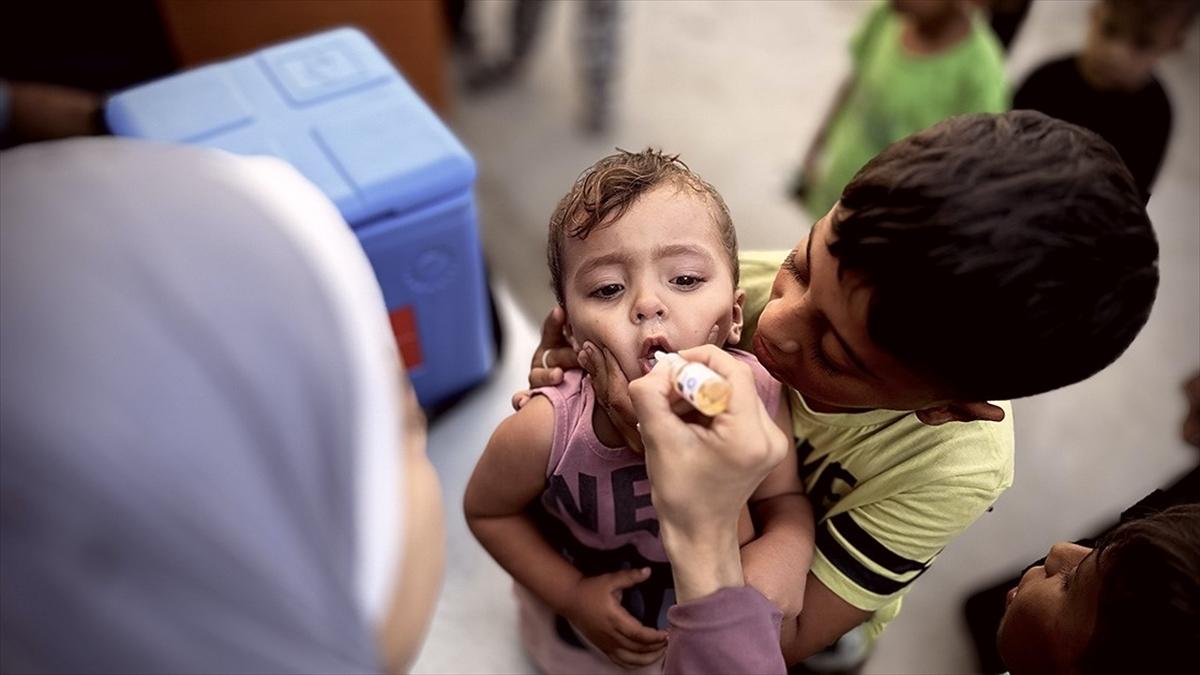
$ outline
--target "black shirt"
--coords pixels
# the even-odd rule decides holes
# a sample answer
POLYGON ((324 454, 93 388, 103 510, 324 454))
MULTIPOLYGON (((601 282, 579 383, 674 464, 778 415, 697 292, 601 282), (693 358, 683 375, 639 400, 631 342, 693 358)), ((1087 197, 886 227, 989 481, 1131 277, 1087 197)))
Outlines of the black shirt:
POLYGON ((1015 93, 1013 109, 1032 109, 1094 131, 1114 146, 1123 159, 1139 188, 1147 199, 1162 162, 1170 132, 1172 118, 1170 102, 1161 84, 1153 78, 1137 92, 1099 91, 1090 86, 1079 71, 1074 55, 1042 65, 1029 76, 1015 93))

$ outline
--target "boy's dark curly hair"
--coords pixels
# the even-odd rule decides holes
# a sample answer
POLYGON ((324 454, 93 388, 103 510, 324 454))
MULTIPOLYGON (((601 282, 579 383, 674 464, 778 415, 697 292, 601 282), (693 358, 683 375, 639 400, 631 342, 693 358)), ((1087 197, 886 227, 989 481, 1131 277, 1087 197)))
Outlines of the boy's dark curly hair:
POLYGON ((839 261, 839 274, 857 272, 873 290, 868 316, 868 333, 880 347, 969 400, 999 400, 1032 395, 1083 380, 1108 365, 1127 348, 1147 320, 1158 287, 1158 245, 1136 185, 1114 148, 1093 132, 1030 110, 954 117, 893 144, 864 166, 845 188, 832 221, 834 237, 829 250, 839 261))

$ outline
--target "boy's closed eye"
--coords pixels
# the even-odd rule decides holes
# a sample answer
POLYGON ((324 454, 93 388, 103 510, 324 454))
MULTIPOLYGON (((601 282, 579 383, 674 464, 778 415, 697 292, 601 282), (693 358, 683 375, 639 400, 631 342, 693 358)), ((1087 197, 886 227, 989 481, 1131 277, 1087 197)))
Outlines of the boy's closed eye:
MULTIPOLYGON (((825 374, 832 377, 845 374, 846 369, 835 362, 821 344, 824 336, 814 336, 813 340, 809 342, 808 357, 817 364, 825 374)), ((783 265, 800 285, 806 286, 810 285, 810 276, 807 260, 797 263, 799 247, 790 251, 785 259, 783 265)), ((808 250, 806 245, 804 250, 808 250)))
POLYGON ((793 249, 787 256, 784 261, 783 266, 794 278, 798 283, 805 286, 809 285, 810 281, 807 265, 798 265, 796 261, 798 249, 793 249))

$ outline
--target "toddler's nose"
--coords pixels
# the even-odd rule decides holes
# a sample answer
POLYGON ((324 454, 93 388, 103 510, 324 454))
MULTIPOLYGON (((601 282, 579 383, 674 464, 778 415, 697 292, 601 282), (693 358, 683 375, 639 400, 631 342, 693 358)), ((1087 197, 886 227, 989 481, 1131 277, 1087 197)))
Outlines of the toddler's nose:
POLYGON ((650 294, 639 298, 633 307, 633 318, 635 323, 640 323, 653 318, 664 319, 667 315, 667 310, 664 304, 654 295, 650 294))

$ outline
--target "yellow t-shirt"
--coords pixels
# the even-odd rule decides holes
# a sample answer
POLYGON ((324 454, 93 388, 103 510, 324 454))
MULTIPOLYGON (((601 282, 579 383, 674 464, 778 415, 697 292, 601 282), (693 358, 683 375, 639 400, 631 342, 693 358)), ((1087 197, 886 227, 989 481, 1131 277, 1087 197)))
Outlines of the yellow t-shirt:
MULTIPOLYGON (((938 426, 923 425, 912 412, 877 410, 854 414, 824 414, 811 411, 794 389, 789 391, 794 437, 800 462, 800 472, 817 518, 816 547, 811 572, 847 603, 875 614, 865 628, 873 640, 899 612, 902 597, 948 543, 985 512, 1012 482, 1014 445, 1011 406, 1006 402, 997 402, 1005 411, 1004 422, 949 423, 938 426)), ((742 288, 747 291, 745 345, 769 296, 769 288, 787 252, 743 252, 740 257, 742 288)))

